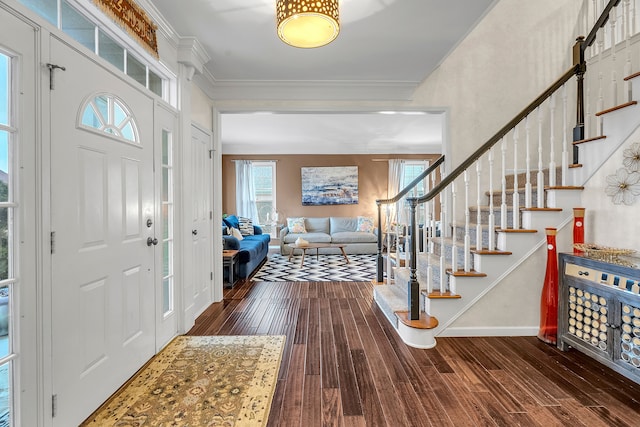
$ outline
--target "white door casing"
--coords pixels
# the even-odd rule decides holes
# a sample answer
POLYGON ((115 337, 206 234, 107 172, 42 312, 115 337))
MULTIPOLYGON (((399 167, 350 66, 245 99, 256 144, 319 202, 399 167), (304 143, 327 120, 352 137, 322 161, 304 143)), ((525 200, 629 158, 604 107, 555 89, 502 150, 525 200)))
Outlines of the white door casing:
POLYGON ((55 89, 51 93, 51 227, 55 235, 52 259, 52 355, 53 391, 56 396, 57 412, 52 422, 56 426, 77 425, 106 399, 155 353, 155 325, 154 254, 159 246, 147 245, 147 238, 156 238, 154 197, 153 148, 153 99, 130 85, 56 38, 51 36, 51 61, 67 68, 55 74, 55 89), (96 87, 102 92, 118 95, 129 109, 137 123, 139 143, 132 143, 77 127, 77 115, 86 98, 96 96, 96 87), (148 218, 153 222, 149 229, 146 224, 148 218))
POLYGON ((212 242, 212 206, 211 197, 213 184, 212 167, 212 139, 211 134, 195 125, 191 125, 191 157, 189 166, 191 170, 190 194, 192 226, 191 230, 192 242, 192 253, 191 257, 192 269, 194 313, 196 317, 213 301, 213 262, 212 255, 213 251, 212 242))

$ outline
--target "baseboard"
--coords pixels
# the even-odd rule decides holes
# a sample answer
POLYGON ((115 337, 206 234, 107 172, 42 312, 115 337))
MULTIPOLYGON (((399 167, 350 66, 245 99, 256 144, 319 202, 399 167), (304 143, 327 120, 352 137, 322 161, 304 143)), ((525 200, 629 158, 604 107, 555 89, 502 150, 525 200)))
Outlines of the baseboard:
POLYGON ((521 327, 450 327, 442 331, 437 337, 471 337, 494 336, 537 336, 539 330, 539 326, 521 327))

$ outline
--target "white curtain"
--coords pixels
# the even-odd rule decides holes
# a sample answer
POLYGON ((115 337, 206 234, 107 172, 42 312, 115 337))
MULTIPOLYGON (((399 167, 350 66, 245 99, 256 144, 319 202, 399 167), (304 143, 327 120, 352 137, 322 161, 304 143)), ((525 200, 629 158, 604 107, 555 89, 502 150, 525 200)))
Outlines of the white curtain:
POLYGON ((258 215, 252 169, 252 162, 249 160, 235 160, 236 176, 236 212, 237 216, 241 216, 246 218, 250 218, 255 224, 258 224, 258 215))
MULTIPOLYGON (((388 194, 388 198, 391 198, 395 196, 402 190, 404 171, 404 160, 398 159, 389 159, 388 194)), ((389 218, 391 223, 395 222, 405 224, 407 219, 406 218, 404 206, 405 203, 404 198, 393 205, 390 206, 390 214, 389 218)))

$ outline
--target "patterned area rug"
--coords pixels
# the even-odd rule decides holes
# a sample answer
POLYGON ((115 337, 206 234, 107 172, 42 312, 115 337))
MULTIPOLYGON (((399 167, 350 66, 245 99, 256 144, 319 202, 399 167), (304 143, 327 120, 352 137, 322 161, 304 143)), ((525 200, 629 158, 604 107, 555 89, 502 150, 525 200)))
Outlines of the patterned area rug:
POLYGON ((300 268, 301 256, 293 256, 290 262, 287 257, 279 254, 269 255, 268 260, 252 278, 252 281, 283 282, 288 281, 370 281, 376 278, 376 254, 348 255, 350 263, 346 264, 344 257, 340 255, 319 255, 317 261, 315 254, 309 254, 305 257, 304 266, 300 268))
POLYGON ((285 340, 285 336, 179 336, 154 358, 92 416, 84 422, 81 426, 207 426, 266 426, 276 382, 285 340))

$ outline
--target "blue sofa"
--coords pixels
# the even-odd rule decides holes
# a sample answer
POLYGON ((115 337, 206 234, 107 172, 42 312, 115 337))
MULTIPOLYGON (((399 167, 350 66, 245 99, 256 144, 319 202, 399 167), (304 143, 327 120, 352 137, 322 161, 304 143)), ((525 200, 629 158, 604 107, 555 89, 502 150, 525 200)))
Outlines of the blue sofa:
POLYGON ((263 234, 261 227, 254 225, 253 227, 254 235, 244 235, 242 241, 227 233, 227 228, 230 227, 238 228, 238 219, 234 216, 230 216, 224 219, 223 233, 224 249, 235 250, 239 250, 237 264, 237 277, 242 278, 249 278, 253 272, 266 261, 269 248, 270 238, 270 234, 263 234))

